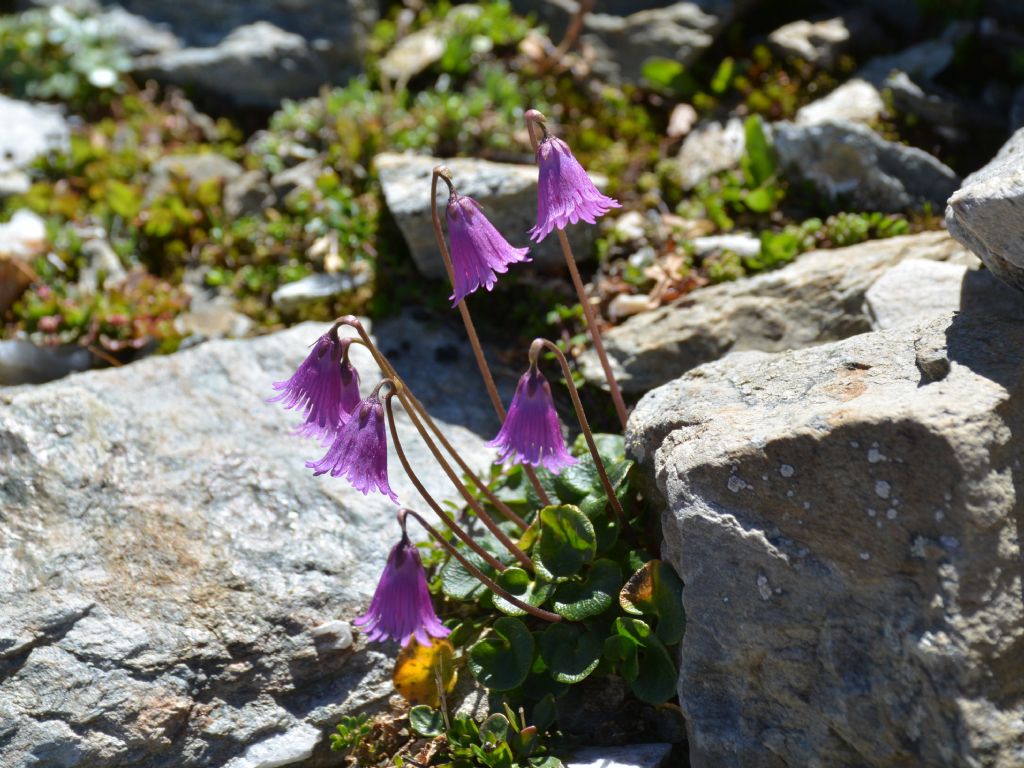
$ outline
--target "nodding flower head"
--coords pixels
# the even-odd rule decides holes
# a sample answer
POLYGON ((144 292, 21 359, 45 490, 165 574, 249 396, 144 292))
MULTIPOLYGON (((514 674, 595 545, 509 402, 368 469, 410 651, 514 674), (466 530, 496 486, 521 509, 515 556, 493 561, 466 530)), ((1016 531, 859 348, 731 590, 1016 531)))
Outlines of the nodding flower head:
POLYGON ((522 463, 544 467, 555 474, 577 461, 566 450, 559 420, 554 405, 549 383, 536 367, 532 366, 521 378, 507 413, 505 421, 496 437, 488 445, 500 449, 499 463, 511 458, 522 463))
POLYGON ((529 248, 513 248, 488 220, 475 200, 452 192, 447 206, 446 215, 451 246, 451 256, 454 276, 452 300, 454 305, 482 286, 490 292, 497 280, 497 274, 507 273, 509 264, 530 261, 527 255, 529 248))
POLYGON ((422 645, 431 645, 430 637, 443 638, 451 631, 442 625, 432 605, 423 567, 416 548, 403 530, 402 539, 392 548, 367 612, 352 622, 366 633, 369 641, 397 640, 406 646, 413 637, 422 645))
POLYGON ((324 457, 319 462, 307 462, 306 466, 314 470, 315 476, 329 473, 333 477, 344 477, 358 490, 366 495, 372 490, 376 490, 387 496, 397 504, 399 500, 388 484, 387 465, 387 446, 384 411, 375 391, 360 403, 339 430, 334 440, 324 457))
POLYGON ((563 229, 569 224, 583 221, 592 224, 612 208, 621 207, 617 201, 602 194, 596 187, 564 141, 553 136, 545 136, 539 143, 536 154, 539 170, 537 224, 530 231, 531 239, 540 243, 554 228, 563 229))
POLYGON ((359 401, 359 383, 358 374, 348 361, 347 351, 351 340, 338 338, 336 331, 332 330, 318 339, 312 346, 310 353, 288 380, 273 383, 273 388, 281 393, 267 402, 282 402, 285 408, 301 410, 304 421, 297 433, 307 436, 327 438, 335 435, 359 401))

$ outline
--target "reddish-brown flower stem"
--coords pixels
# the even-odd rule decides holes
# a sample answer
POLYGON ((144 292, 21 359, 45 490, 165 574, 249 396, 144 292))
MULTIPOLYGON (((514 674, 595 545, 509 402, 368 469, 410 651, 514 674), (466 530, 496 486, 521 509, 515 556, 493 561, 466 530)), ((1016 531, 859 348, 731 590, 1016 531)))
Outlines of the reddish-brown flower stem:
POLYGON ((418 513, 408 508, 402 508, 399 513, 400 517, 408 515, 414 518, 438 543, 443 548, 463 566, 467 571, 495 593, 511 604, 536 617, 551 622, 560 622, 563 618, 557 614, 549 612, 520 600, 501 587, 474 565, 464 556, 418 513))
POLYGON ((403 467, 419 493, 431 508, 451 531, 486 562, 501 573, 506 567, 492 555, 485 550, 464 531, 456 523, 440 506, 423 485, 412 468, 401 444, 396 425, 391 400, 398 393, 400 385, 392 381, 391 390, 385 396, 384 402, 387 413, 393 443, 403 467))
MULTIPOLYGON (((404 385, 398 393, 415 428, 420 432, 434 456, 441 463, 446 460, 439 453, 424 426, 423 421, 460 468, 480 490, 487 499, 501 514, 524 530, 528 527, 527 523, 500 500, 466 463, 440 430, 427 411, 401 379, 396 370, 373 343, 357 318, 353 316, 346 316, 336 320, 335 327, 343 324, 350 326, 358 333, 362 343, 369 350, 375 361, 385 375, 404 385)), ((456 483, 461 493, 466 494, 460 483, 456 483)), ((485 524, 491 519, 485 516, 485 524)))
POLYGON ((558 347, 552 341, 542 338, 537 338, 532 342, 529 352, 529 359, 531 367, 537 366, 540 350, 544 347, 554 354, 560 366, 576 412, 580 427, 595 463, 596 468, 607 496, 616 518, 620 524, 625 522, 625 515, 608 476, 602 459, 599 454, 595 441, 576 388, 572 378, 572 372, 564 355, 558 347))
MULTIPOLYGON (((616 411, 623 429, 626 425, 628 414, 623 397, 606 353, 593 306, 588 297, 569 243, 563 229, 558 228, 557 233, 563 254, 579 301, 583 309, 585 318, 594 348, 602 367, 616 411)), ((540 140, 535 133, 539 129, 542 133, 542 139, 548 136, 545 118, 539 111, 532 109, 527 111, 525 116, 532 147, 536 155, 540 140)))
MULTIPOLYGON (((468 490, 461 482, 448 463, 436 449, 428 435, 424 435, 424 439, 442 469, 470 507, 485 526, 506 549, 518 559, 525 569, 532 572, 533 566, 529 556, 512 541, 504 531, 494 522, 468 490)), ((416 424, 416 414, 412 413, 403 400, 408 415, 416 424)), ((393 411, 389 401, 387 407, 389 419, 393 419, 393 411)), ((401 401, 403 393, 397 393, 401 401)), ((423 430, 418 426, 422 434, 423 430)))
MULTIPOLYGON (((481 345, 465 299, 461 299, 457 305, 478 367, 490 399, 500 422, 504 422, 506 413, 481 345)), ((450 282, 454 289, 455 283, 454 268, 443 232, 437 205, 437 183, 439 178, 445 182, 451 195, 455 192, 450 170, 445 166, 438 166, 433 169, 431 192, 431 214, 436 241, 450 282)), ((541 485, 532 467, 525 466, 525 472, 544 506, 550 505, 550 499, 541 485)))

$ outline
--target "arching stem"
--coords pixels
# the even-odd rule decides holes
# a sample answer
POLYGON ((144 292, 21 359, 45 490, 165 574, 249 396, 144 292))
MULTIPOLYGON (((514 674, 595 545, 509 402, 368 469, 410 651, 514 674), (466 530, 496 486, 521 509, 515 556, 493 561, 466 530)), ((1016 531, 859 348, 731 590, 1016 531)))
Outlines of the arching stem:
MULTIPOLYGON (((473 497, 455 474, 448 463, 437 451, 429 437, 425 435, 424 438, 441 467, 479 519, 507 550, 517 558, 526 570, 532 572, 533 566, 529 556, 512 541, 490 517, 473 497)), ((394 422, 393 409, 389 395, 385 403, 396 445, 397 451, 400 447, 394 422)), ((406 458, 401 460, 406 470, 411 475, 406 458)), ((417 480, 413 480, 422 495, 423 489, 417 480)), ((411 419, 415 416, 406 409, 411 419)), ((394 392, 401 398, 402 392, 394 392)))
MULTIPOLYGON (((551 622, 560 622, 563 618, 557 614, 549 612, 520 600, 512 595, 483 573, 465 557, 418 513, 408 508, 402 508, 399 512, 400 518, 405 515, 411 516, 453 557, 472 575, 495 593, 511 604, 538 618, 551 622)), ((404 519, 402 523, 404 531, 404 519)))
POLYGON ((385 396, 384 401, 387 412, 392 441, 401 463, 408 476, 425 501, 451 531, 486 562, 500 573, 506 567, 492 555, 485 550, 463 530, 457 524, 440 506, 423 485, 412 468, 401 444, 394 418, 391 400, 397 393, 397 385, 391 381, 391 390, 385 396))
POLYGON ((341 325, 347 325, 356 330, 363 344, 370 352, 378 366, 386 376, 403 385, 398 394, 415 427, 423 437, 434 456, 441 463, 445 461, 423 426, 424 422, 461 469, 481 491, 486 498, 501 514, 524 530, 528 527, 527 523, 496 496, 468 465, 447 439, 433 420, 426 409, 413 394, 384 355, 380 351, 366 332, 358 318, 350 315, 336 320, 334 329, 341 325))
POLYGON ((596 468, 616 518, 620 524, 625 523, 625 515, 608 476, 602 459, 599 454, 595 441, 576 388, 572 378, 572 372, 564 355, 554 343, 547 339, 537 338, 532 342, 529 352, 530 366, 537 366, 540 350, 545 348, 552 352, 559 363, 574 406, 579 424, 595 463, 596 468))
MULTIPOLYGON (((599 358, 621 426, 625 430, 628 414, 622 394, 607 357, 594 309, 587 295, 570 245, 563 229, 558 228, 557 233, 563 254, 579 301, 582 307, 595 352, 599 358)), ((539 111, 530 109, 525 116, 532 147, 536 155, 540 142, 548 136, 545 118, 539 111), (536 136, 539 129, 541 137, 536 136)))
MULTIPOLYGON (((463 321, 472 350, 490 399, 500 422, 504 422, 506 413, 481 345, 465 299, 460 299, 457 306, 463 321)), ((454 292, 455 286, 454 268, 443 232, 437 205, 437 184, 439 177, 447 184, 450 196, 456 194, 450 170, 444 165, 433 168, 431 191, 431 214, 436 241, 450 282, 454 292)), ((550 505, 550 499, 541 485, 532 467, 524 465, 524 469, 528 478, 544 506, 550 505)))

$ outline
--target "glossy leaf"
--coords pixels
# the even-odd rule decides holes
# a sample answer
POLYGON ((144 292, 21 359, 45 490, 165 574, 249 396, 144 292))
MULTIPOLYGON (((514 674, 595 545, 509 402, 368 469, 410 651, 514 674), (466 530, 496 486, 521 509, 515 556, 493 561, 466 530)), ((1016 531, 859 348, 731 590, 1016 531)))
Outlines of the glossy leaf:
POLYGON ((677 671, 671 656, 661 641, 646 623, 639 619, 620 617, 616 621, 617 636, 622 639, 612 642, 611 649, 606 641, 604 652, 624 650, 625 661, 620 665, 620 671, 629 682, 633 693, 643 701, 653 704, 660 704, 672 698, 676 693, 677 671), (629 674, 634 671, 629 640, 636 653, 635 675, 629 674))
POLYGON ((470 649, 469 658, 470 671, 480 684, 493 691, 505 691, 516 687, 523 682, 530 670, 534 647, 534 640, 528 629, 519 619, 508 617, 498 618, 486 636, 479 641, 470 649))
MULTIPOLYGON (((441 583, 443 593, 451 598, 462 601, 470 600, 478 596, 486 589, 476 577, 469 573, 456 558, 451 557, 441 570, 441 583)), ((464 555, 477 567, 489 575, 493 575, 493 570, 474 553, 463 551, 464 555)))
MULTIPOLYGON (((510 567, 496 577, 497 583, 517 598, 530 605, 539 606, 550 596, 554 589, 554 584, 539 579, 533 580, 525 570, 517 567, 510 567)), ((526 611, 514 605, 494 592, 493 599, 494 606, 504 613, 511 616, 518 616, 525 615, 526 611)))
POLYGON ((552 624, 540 635, 539 642, 540 652, 552 675, 556 681, 571 684, 577 683, 586 678, 597 666, 600 661, 603 645, 599 637, 577 626, 569 624, 552 624))
POLYGON ((533 560, 538 574, 551 581, 562 581, 578 573, 584 564, 592 560, 596 552, 596 534, 590 521, 577 507, 570 505, 544 507, 539 514, 540 538, 533 552, 533 560))
POLYGON ((486 742, 494 742, 507 741, 509 736, 509 720, 503 715, 498 712, 489 716, 480 726, 479 732, 481 741, 486 742))
POLYGON ((565 582, 558 587, 552 605, 555 611, 560 615, 573 621, 578 621, 604 612, 613 605, 622 583, 622 575, 620 567, 613 560, 601 559, 595 561, 588 570, 584 580, 565 582))
POLYGON ((409 713, 409 720, 411 729, 422 736, 429 737, 436 737, 443 733, 443 717, 440 711, 429 706, 423 705, 417 705, 412 708, 409 713))

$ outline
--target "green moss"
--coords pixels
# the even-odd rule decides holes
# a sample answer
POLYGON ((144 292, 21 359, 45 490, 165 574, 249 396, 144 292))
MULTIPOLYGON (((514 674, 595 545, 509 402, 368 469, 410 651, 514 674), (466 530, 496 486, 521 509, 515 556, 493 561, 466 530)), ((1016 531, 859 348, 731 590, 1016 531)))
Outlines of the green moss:
POLYGON ((124 74, 130 66, 129 56, 96 19, 81 17, 56 4, 53 8, 0 17, 0 89, 17 97, 46 100, 58 100, 70 105, 74 111, 95 113, 96 108, 109 103, 116 93, 123 91, 126 86, 124 74))

